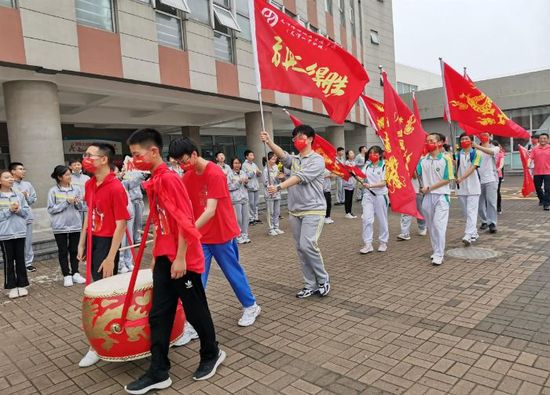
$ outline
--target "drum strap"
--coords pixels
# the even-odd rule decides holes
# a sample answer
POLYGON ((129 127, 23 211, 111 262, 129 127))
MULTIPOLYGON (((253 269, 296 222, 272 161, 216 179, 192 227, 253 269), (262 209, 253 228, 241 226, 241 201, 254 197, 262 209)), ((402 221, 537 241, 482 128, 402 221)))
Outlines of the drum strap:
MULTIPOLYGON (((145 226, 143 236, 139 248, 137 256, 134 257, 134 267, 127 291, 120 320, 120 327, 122 331, 126 323, 127 314, 130 306, 132 302, 135 285, 140 267, 141 262, 144 252, 146 246, 147 236, 149 233, 152 217, 152 210, 150 210, 147 219, 145 226)), ((132 249, 131 249, 133 254, 133 247, 132 249)))
POLYGON ((91 196, 90 200, 91 204, 88 208, 88 213, 86 234, 87 238, 86 247, 86 285, 90 284, 92 280, 91 269, 92 271, 92 233, 93 231, 92 226, 92 222, 94 213, 95 205, 95 192, 93 188, 91 188, 91 196))

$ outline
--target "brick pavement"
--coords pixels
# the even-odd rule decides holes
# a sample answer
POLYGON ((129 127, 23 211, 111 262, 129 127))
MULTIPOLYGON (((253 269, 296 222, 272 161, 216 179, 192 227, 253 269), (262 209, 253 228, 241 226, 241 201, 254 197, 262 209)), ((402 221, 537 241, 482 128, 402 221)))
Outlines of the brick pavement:
MULTIPOLYGON (((302 285, 290 233, 275 238, 266 236, 265 226, 254 226, 251 232, 252 243, 241 248, 242 260, 263 312, 254 327, 240 328, 235 324, 240 316, 239 304, 216 265, 209 280, 208 296, 221 345, 229 356, 216 377, 206 382, 193 382, 191 376, 198 363, 198 342, 171 351, 173 387, 161 393, 226 394, 324 394, 447 393, 550 394, 550 284, 550 249, 546 240, 550 230, 550 215, 539 209, 533 200, 519 199, 515 193, 519 179, 510 177, 504 184, 506 196, 498 235, 483 234, 478 245, 499 252, 496 258, 483 260, 447 258, 442 267, 432 267, 429 262, 429 239, 414 235, 410 242, 395 242, 400 217, 392 214, 390 218, 391 239, 388 252, 359 256, 361 220, 345 220, 342 207, 334 209, 336 224, 325 227, 321 240, 321 248, 331 277, 333 289, 329 297, 298 300, 293 295, 302 285)), ((82 287, 64 288, 56 261, 38 263, 38 271, 31 275, 32 284, 29 297, 12 301, 3 296, 0 304, 0 394, 122 394, 122 386, 141 374, 148 363, 144 361, 117 364, 101 362, 93 368, 81 369, 76 365, 87 347, 80 325, 82 287)), ((464 224, 459 216, 458 202, 453 200, 447 248, 459 248, 464 224)), ((281 227, 288 230, 284 219, 281 227)))

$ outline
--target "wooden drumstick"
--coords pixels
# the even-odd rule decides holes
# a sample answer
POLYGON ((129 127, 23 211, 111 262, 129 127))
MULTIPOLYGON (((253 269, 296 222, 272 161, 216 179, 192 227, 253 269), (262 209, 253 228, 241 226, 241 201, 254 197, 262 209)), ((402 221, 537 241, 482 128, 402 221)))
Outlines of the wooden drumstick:
MULTIPOLYGON (((139 247, 141 243, 137 243, 139 244, 135 244, 128 246, 119 248, 119 252, 123 252, 124 251, 132 248, 139 247)), ((155 240, 152 239, 150 240, 148 240, 144 243, 147 244, 151 243, 155 240)))

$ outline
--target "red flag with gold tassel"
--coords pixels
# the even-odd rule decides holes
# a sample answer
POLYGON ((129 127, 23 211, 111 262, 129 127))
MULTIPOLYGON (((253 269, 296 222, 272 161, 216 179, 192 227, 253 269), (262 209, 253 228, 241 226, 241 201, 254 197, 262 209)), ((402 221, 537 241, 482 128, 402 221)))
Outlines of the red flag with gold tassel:
MULTIPOLYGON (((404 123, 404 119, 400 115, 399 108, 395 98, 395 91, 389 82, 386 73, 382 72, 384 84, 384 110, 386 121, 386 128, 381 130, 381 137, 384 141, 386 170, 386 179, 392 211, 413 216, 422 219, 422 215, 418 212, 416 202, 416 193, 411 181, 411 175, 407 169, 406 160, 402 146, 402 139, 404 123)), ((424 146, 425 140, 421 142, 424 146)))
POLYGON ((535 187, 533 177, 530 172, 528 164, 529 154, 527 149, 521 145, 518 144, 518 149, 520 156, 521 161, 523 170, 523 175, 522 196, 527 197, 536 190, 535 187))

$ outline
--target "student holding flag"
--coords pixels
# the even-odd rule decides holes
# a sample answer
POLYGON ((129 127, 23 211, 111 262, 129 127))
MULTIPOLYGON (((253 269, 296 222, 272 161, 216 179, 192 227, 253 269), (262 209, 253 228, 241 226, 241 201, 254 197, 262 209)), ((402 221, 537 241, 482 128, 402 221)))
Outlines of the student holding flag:
POLYGON ((315 132, 310 125, 298 125, 292 132, 294 145, 299 155, 290 155, 272 141, 265 130, 260 133, 261 140, 280 158, 284 166, 292 171, 289 178, 276 186, 268 185, 267 192, 274 193, 288 188, 289 224, 292 230, 304 278, 304 286, 295 296, 299 298, 307 298, 317 293, 324 298, 330 291, 329 275, 325 269, 323 260, 318 245, 318 241, 323 227, 326 210, 326 203, 323 190, 325 162, 322 156, 313 151, 312 144, 316 136, 315 132))
POLYGON ((436 133, 430 133, 427 138, 426 147, 428 155, 420 159, 417 168, 417 172, 421 180, 422 187, 421 191, 424 195, 422 206, 422 214, 424 215, 433 251, 431 258, 432 264, 438 266, 442 264, 444 256, 446 232, 449 215, 450 203, 450 189, 449 182, 455 178, 454 176, 452 159, 442 153, 441 142, 441 137, 436 133))
POLYGON ((465 246, 469 246, 472 242, 476 241, 479 236, 477 230, 477 218, 479 202, 481 191, 480 177, 478 171, 482 160, 480 152, 472 148, 472 138, 464 132, 460 137, 460 143, 461 149, 457 152, 456 156, 457 178, 456 182, 457 188, 456 192, 462 208, 462 213, 466 220, 465 234, 462 240, 465 246))

